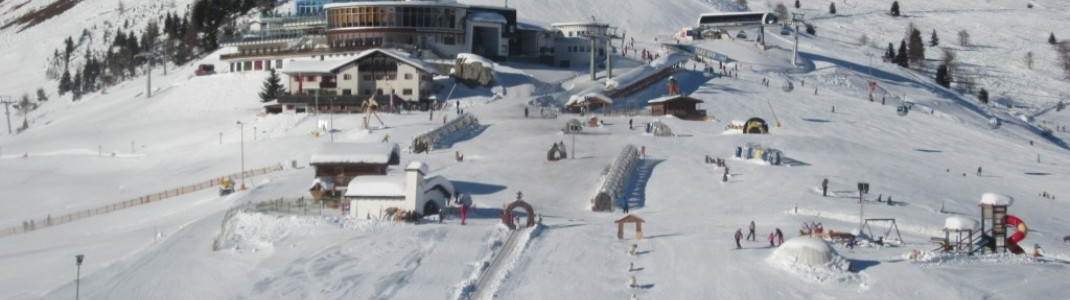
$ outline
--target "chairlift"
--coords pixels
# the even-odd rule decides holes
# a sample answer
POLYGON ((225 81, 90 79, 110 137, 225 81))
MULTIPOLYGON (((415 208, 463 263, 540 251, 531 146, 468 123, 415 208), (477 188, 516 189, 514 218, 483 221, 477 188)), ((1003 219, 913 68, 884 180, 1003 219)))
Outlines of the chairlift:
POLYGON ((900 104, 897 108, 897 114, 900 116, 905 116, 908 114, 909 110, 908 106, 904 104, 900 104))

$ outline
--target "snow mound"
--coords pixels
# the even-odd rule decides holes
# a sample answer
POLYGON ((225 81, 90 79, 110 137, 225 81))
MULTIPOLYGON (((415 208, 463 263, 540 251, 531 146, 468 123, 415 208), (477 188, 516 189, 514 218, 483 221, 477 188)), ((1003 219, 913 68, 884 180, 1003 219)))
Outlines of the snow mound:
POLYGON ((1001 194, 995 193, 984 193, 981 200, 981 204, 1010 206, 1013 202, 1013 198, 1009 196, 1001 194))
POLYGON ((316 226, 317 219, 303 218, 292 216, 279 217, 258 213, 241 213, 236 214, 228 221, 231 229, 228 235, 224 238, 220 249, 230 249, 238 253, 254 253, 273 250, 278 243, 286 238, 291 231, 316 226))
POLYGON ((971 230, 975 229, 979 227, 979 223, 972 219, 961 216, 951 216, 946 219, 944 228, 948 230, 971 230))
POLYGON ((843 257, 838 254, 827 241, 818 238, 806 237, 797 237, 785 242, 774 251, 767 261, 772 264, 786 271, 793 272, 805 278, 818 282, 834 281, 839 282, 849 282, 858 280, 858 275, 850 273, 850 263, 843 257))

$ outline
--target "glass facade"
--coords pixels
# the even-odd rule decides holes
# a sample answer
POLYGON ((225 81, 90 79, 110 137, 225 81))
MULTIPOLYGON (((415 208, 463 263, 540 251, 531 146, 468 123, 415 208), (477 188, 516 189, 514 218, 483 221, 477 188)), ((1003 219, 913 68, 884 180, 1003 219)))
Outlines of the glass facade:
POLYGON ((378 5, 374 6, 363 6, 335 7, 327 10, 327 30, 346 28, 367 27, 426 28, 452 30, 464 30, 464 18, 466 14, 465 9, 454 7, 415 6, 408 5, 402 6, 393 6, 378 5))
POLYGON ((447 6, 393 5, 353 5, 327 8, 325 12, 327 22, 326 26, 328 42, 331 47, 339 48, 358 47, 389 47, 401 45, 410 45, 415 46, 430 43, 445 45, 465 44, 466 8, 447 6))

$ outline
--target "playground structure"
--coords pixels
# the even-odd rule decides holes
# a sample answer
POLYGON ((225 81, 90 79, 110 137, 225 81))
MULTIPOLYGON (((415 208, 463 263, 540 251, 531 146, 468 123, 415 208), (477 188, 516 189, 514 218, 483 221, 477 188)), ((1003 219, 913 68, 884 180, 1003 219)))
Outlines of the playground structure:
POLYGON ((363 119, 362 126, 363 129, 369 129, 369 124, 372 116, 373 117, 380 122, 381 128, 385 128, 386 126, 384 122, 379 117, 376 112, 378 107, 378 103, 372 98, 368 98, 361 104, 361 108, 365 111, 365 115, 363 119))
POLYGON ((550 149, 547 154, 547 161, 558 161, 562 159, 566 159, 568 157, 567 152, 565 146, 562 141, 562 143, 554 143, 550 149))
POLYGON ((973 254, 977 252, 990 253, 1010 252, 1016 254, 1022 254, 1026 252, 1018 245, 1028 235, 1028 228, 1023 220, 1013 215, 1009 215, 1007 209, 1013 202, 1013 198, 1009 196, 995 193, 984 193, 980 202, 981 216, 980 228, 975 231, 971 226, 955 223, 962 223, 963 221, 950 218, 945 223, 945 236, 942 240, 934 239, 942 245, 938 250, 947 252, 973 254), (1015 229, 1014 233, 1008 235, 1007 226, 1015 229))
POLYGON ((412 141, 410 148, 414 153, 429 151, 438 147, 440 142, 449 138, 458 133, 479 125, 478 119, 468 113, 465 113, 460 116, 450 121, 439 127, 415 137, 412 141))
POLYGON ((659 120, 655 120, 652 122, 647 124, 645 131, 645 133, 651 134, 655 136, 673 136, 672 130, 668 125, 664 123, 659 120))
POLYGON ((626 203, 627 199, 621 197, 622 191, 632 169, 639 157, 639 152, 634 145, 629 144, 624 146, 620 154, 611 165, 607 166, 602 175, 602 183, 590 201, 590 206, 592 211, 612 211, 614 203, 620 201, 622 208, 626 203))
POLYGON ((634 215, 630 214, 614 222, 618 225, 617 238, 619 239, 623 239, 623 235, 625 223, 634 223, 636 227, 636 240, 643 240, 642 224, 646 220, 634 215))
POLYGON ((536 224, 534 210, 530 204, 522 200, 522 192, 517 192, 517 200, 507 205, 503 210, 501 215, 503 224, 512 229, 517 229, 519 224, 514 219, 513 209, 519 207, 525 210, 527 215, 525 227, 532 227, 536 224))
POLYGON ((758 144, 753 144, 749 143, 743 147, 735 147, 734 157, 741 159, 759 159, 772 165, 782 165, 784 155, 782 151, 771 148, 766 148, 758 144))

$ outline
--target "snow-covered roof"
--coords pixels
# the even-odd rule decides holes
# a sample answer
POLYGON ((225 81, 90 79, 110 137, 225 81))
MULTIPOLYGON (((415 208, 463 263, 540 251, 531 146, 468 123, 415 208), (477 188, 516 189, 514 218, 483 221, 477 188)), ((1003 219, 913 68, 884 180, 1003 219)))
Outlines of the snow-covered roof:
POLYGON ((944 228, 947 230, 972 230, 978 228, 979 223, 972 219, 966 217, 960 216, 952 216, 945 219, 945 224, 944 228))
POLYGON ((648 103, 652 104, 657 103, 661 103, 670 101, 683 98, 691 99, 698 102, 695 103, 703 103, 704 101, 697 99, 685 96, 686 95, 671 95, 669 96, 665 96, 653 99, 648 101, 648 103))
POLYGON ((395 174, 381 175, 357 176, 352 179, 347 186, 345 197, 367 198, 390 197, 404 197, 406 184, 404 174, 394 173, 395 174))
POLYGON ((334 185, 334 184, 333 180, 329 177, 317 177, 313 179, 312 183, 309 188, 310 189, 317 187, 315 186, 320 186, 325 190, 332 190, 334 185))
POLYGON ((288 74, 333 74, 339 69, 352 62, 358 61, 366 57, 375 53, 382 53, 392 57, 404 63, 426 72, 434 74, 439 74, 438 69, 432 65, 420 59, 411 56, 407 53, 391 49, 376 48, 363 51, 359 53, 354 57, 348 57, 343 59, 325 60, 298 60, 288 61, 281 70, 281 73, 288 74))
POLYGON ((612 104, 613 100, 607 96, 600 92, 593 92, 580 95, 574 95, 569 98, 565 105, 567 106, 578 105, 583 104, 587 102, 603 102, 608 104, 612 104), (589 98, 595 98, 596 101, 589 101, 589 98))
POLYGON ((598 26, 607 27, 610 25, 606 23, 592 22, 561 22, 559 23, 552 23, 551 26, 552 27, 575 26, 598 26))
POLYGON ((840 256, 828 242, 823 239, 811 237, 803 236, 790 239, 778 247, 773 253, 771 257, 775 260, 791 262, 795 264, 801 264, 807 266, 817 266, 831 262, 836 258, 840 256))
POLYGON ((320 145, 316 151, 311 157, 310 164, 336 163, 355 163, 378 164, 388 164, 392 156, 400 153, 400 147, 395 143, 325 143, 320 145))
POLYGON ((468 19, 472 21, 484 22, 495 23, 500 23, 504 24, 507 23, 506 18, 501 15, 497 13, 489 12, 473 12, 468 14, 468 19))
POLYGON ((519 30, 532 31, 551 31, 551 30, 542 26, 535 24, 519 22, 517 24, 517 29, 519 30))
POLYGON ((1013 202, 1013 198, 1009 196, 996 193, 984 193, 981 200, 981 204, 993 205, 1010 206, 1013 202))
POLYGON ((418 171, 422 174, 427 174, 429 169, 428 165, 422 162, 418 161, 413 161, 407 166, 405 170, 407 171, 414 170, 418 171))
POLYGON ((284 74, 332 74, 333 71, 353 61, 353 59, 345 59, 319 60, 294 60, 286 62, 280 72, 284 74))
POLYGON ((463 59, 466 63, 479 62, 484 66, 482 67, 490 68, 494 67, 493 61, 479 55, 470 53, 457 53, 457 59, 463 59))
POLYGON ((426 190, 425 189, 425 193, 431 190, 436 186, 440 186, 448 191, 446 192, 452 195, 455 191, 454 187, 449 180, 442 176, 433 176, 425 178, 425 182, 424 186, 426 190))

